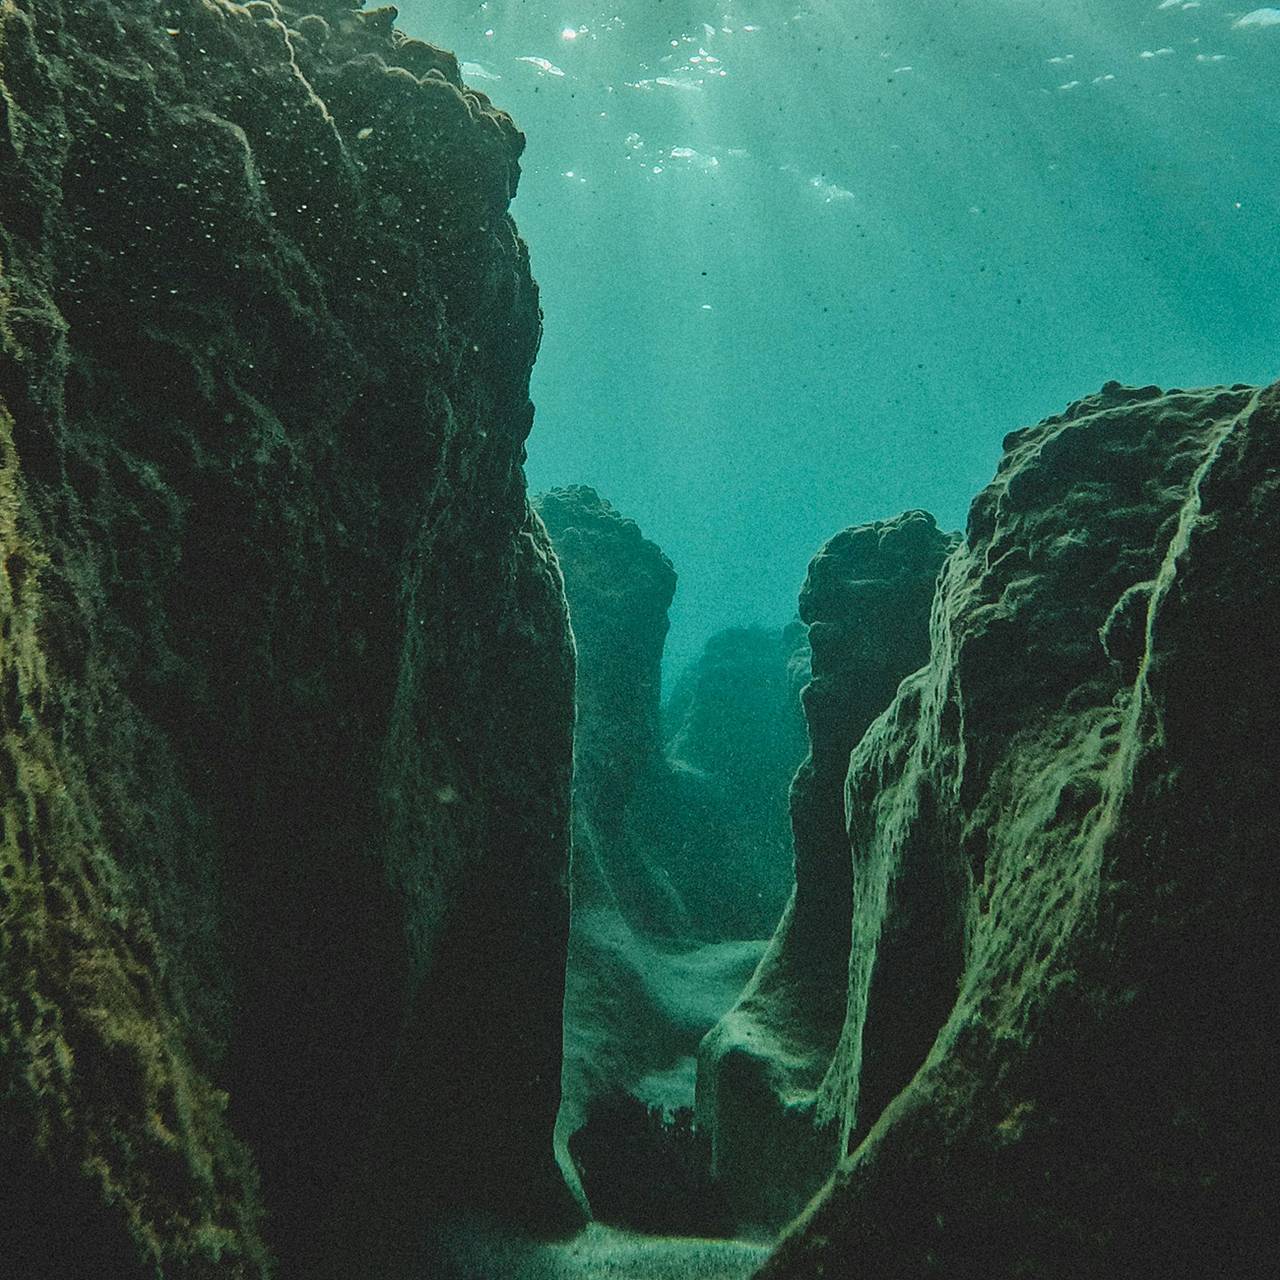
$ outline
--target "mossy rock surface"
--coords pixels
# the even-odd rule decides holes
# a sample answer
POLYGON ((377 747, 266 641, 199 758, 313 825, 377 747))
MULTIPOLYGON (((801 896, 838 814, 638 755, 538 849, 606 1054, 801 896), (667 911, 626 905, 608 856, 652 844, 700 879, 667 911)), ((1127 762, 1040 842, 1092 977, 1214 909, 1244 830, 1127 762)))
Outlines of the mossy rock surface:
POLYGON ((550 1146, 558 1089, 565 938, 573 668, 559 573, 523 490, 523 443, 533 420, 527 385, 541 324, 526 252, 507 213, 524 140, 508 116, 459 83, 453 56, 396 33, 391 12, 345 4, 16 0, 0 7, 0 799, 0 1144, 0 1252, 17 1275, 219 1277, 296 1276, 408 1273, 432 1214, 455 1201, 554 1218, 566 1204, 550 1146))
MULTIPOLYGON (((1275 831, 1280 683, 1275 625, 1280 613, 1280 502, 1276 484, 1280 386, 1171 391, 1110 385, 1056 417, 1010 436, 995 481, 973 502, 964 544, 945 563, 932 613, 930 663, 906 681, 851 754, 847 778, 850 951, 841 1010, 843 1029, 804 1121, 827 1140, 831 1174, 762 1271, 762 1277, 1185 1277, 1265 1274, 1278 1256, 1274 1207, 1280 1115, 1270 1081, 1276 1032, 1275 831)), ((788 991, 762 992, 768 1014, 785 1026, 788 991)), ((750 1122, 749 1093, 736 1119, 750 1122)))

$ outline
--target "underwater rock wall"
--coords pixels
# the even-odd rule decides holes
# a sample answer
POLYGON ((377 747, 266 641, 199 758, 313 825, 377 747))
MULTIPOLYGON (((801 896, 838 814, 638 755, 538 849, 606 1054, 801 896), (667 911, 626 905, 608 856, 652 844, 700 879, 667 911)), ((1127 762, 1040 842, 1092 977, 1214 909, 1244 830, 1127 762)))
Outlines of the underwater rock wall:
POLYGON ((736 1217, 745 1229, 769 1231, 795 1215, 833 1168, 836 1155, 830 1135, 814 1129, 817 1092, 834 1053, 844 1018, 846 974, 849 962, 850 855, 845 825, 844 789, 850 754, 870 722, 889 704, 901 680, 929 660, 929 614, 940 567, 957 539, 938 530, 930 514, 913 510, 890 520, 850 528, 832 538, 812 561, 800 598, 800 617, 808 626, 810 678, 801 695, 811 746, 790 787, 790 807, 794 844, 794 891, 765 957, 735 1005, 708 1035, 698 1051, 698 1120, 712 1135, 714 1169, 736 1217))
POLYGON ((562 566, 578 657, 575 805, 575 910, 608 906, 641 933, 678 942, 710 942, 767 937, 776 923, 791 878, 789 845, 783 846, 777 815, 801 752, 798 688, 808 658, 801 627, 736 629, 713 636, 664 709, 660 707, 662 650, 677 576, 667 558, 636 526, 586 485, 541 494, 534 500, 562 566))
POLYGON ((608 904, 632 922, 642 921, 651 930, 680 934, 684 925, 684 909, 646 849, 632 847, 626 823, 633 805, 663 767, 660 721, 661 663, 676 575, 667 557, 628 520, 588 486, 573 486, 536 496, 535 503, 561 564, 578 657, 577 720, 575 739, 575 909, 608 904))
POLYGON ((1113 1277, 1265 1274, 1278 1254, 1274 1205, 1280 1132, 1273 1086, 1277 903, 1275 801, 1280 744, 1280 678, 1273 619, 1280 613, 1278 455, 1280 387, 1163 392, 1110 385, 1057 417, 1009 436, 997 477, 972 505, 966 542, 946 563, 933 615, 931 664, 907 681, 855 750, 848 777, 849 834, 853 852, 852 939, 841 1040, 813 1112, 849 1153, 761 1273, 778 1279, 825 1275, 1113 1277))
POLYGON ((666 862, 691 913, 713 937, 766 938, 774 931, 794 882, 787 792, 807 748, 799 693, 808 675, 809 654, 804 625, 797 621, 777 630, 760 627, 732 628, 713 635, 677 683, 665 707, 668 795, 652 806, 647 841, 667 848, 666 862))
POLYGON ((507 214, 523 140, 508 117, 461 83, 453 56, 393 31, 394 11, 312 0, 305 9, 265 3, 8 0, 0 7, 0 805, 0 1254, 9 1273, 36 1277, 262 1277, 274 1252, 283 1276, 409 1275, 433 1211, 490 1204, 549 1223, 569 1211, 549 1143, 559 1095, 574 664, 558 569, 525 499, 521 467, 540 314, 525 251, 507 214))

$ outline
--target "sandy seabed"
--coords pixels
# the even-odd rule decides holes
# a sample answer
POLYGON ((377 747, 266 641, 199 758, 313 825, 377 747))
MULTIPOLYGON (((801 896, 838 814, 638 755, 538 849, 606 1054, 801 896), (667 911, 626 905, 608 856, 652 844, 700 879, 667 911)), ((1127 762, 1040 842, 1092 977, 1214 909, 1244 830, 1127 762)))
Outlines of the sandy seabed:
POLYGON ((514 1238, 493 1227, 473 1223, 455 1232, 449 1260, 457 1280, 743 1280, 762 1264, 769 1251, 767 1246, 738 1241, 661 1237, 628 1233, 593 1222, 569 1240, 547 1243, 514 1238))

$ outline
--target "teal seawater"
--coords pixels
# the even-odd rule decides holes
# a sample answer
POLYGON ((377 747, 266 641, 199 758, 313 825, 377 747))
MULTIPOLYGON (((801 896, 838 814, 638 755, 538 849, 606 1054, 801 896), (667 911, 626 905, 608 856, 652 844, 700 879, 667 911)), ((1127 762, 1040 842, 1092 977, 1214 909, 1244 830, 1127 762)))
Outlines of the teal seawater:
POLYGON ((953 528, 993 469, 1004 433, 1058 411, 1109 379, 1170 385, 1273 380, 1280 371, 1280 150, 1280 9, 1175 0, 863 0, 755 1, 603 0, 400 0, 402 28, 457 51, 469 80, 511 111, 530 139, 515 211, 541 286, 547 326, 533 391, 538 410, 527 471, 534 490, 578 481, 596 486, 664 548, 681 574, 667 661, 676 669, 723 625, 787 621, 809 556, 839 527, 923 505, 953 528))

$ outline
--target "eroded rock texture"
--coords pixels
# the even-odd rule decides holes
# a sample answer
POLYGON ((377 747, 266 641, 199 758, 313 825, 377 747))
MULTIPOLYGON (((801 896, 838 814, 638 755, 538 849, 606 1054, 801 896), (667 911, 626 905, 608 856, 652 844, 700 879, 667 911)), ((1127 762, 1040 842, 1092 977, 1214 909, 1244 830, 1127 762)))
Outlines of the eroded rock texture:
POLYGON ((391 11, 313 0, 309 11, 264 3, 7 0, 0 6, 0 623, 3 839, 0 859, 0 1258, 20 1276, 263 1276, 273 1250, 286 1276, 402 1275, 412 1267, 415 1243, 445 1200, 553 1215, 563 1191, 549 1148, 558 1096, 573 678, 558 570, 525 501, 521 465, 540 318, 525 252, 506 213, 523 140, 507 117, 461 83, 453 56, 393 32, 391 11))
POLYGON ((926 512, 912 511, 892 519, 845 530, 827 543, 812 562, 800 597, 800 617, 808 626, 811 672, 802 699, 811 747, 791 786, 790 802, 795 854, 795 888, 768 952, 736 1004, 706 1038, 699 1051, 698 1108, 701 1123, 713 1133, 713 1164, 738 1219, 746 1229, 773 1229, 795 1214, 830 1172, 835 1160, 834 1137, 816 1122, 818 1092, 841 1033, 849 959, 850 857, 845 825, 844 786, 851 751, 874 718, 890 703, 901 679, 928 661, 929 613, 940 566, 955 543, 926 512))
POLYGON ((830 1275, 1065 1277, 1263 1275, 1275 1263, 1278 1130, 1273 1076, 1276 951, 1275 800, 1280 729, 1275 620, 1280 611, 1279 388, 1164 392, 1111 385, 1058 417, 1009 437, 997 478, 973 503, 965 545, 946 563, 933 616, 931 665, 909 680, 856 748, 848 779, 854 905, 844 1030, 816 1110, 853 1149, 761 1274, 776 1278, 830 1275))

